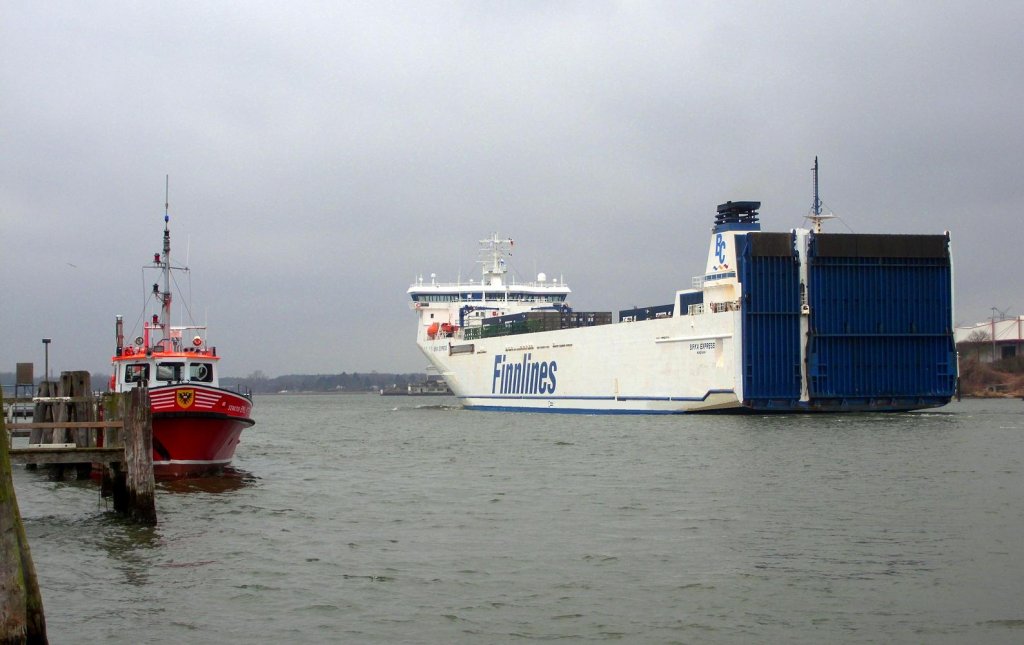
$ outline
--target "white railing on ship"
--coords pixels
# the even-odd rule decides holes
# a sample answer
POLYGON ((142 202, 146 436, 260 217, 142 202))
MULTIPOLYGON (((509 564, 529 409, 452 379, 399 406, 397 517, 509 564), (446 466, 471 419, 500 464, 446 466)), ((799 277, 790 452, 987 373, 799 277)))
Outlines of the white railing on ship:
POLYGON ((734 301, 718 302, 692 304, 688 305, 687 310, 687 314, 692 316, 702 314, 706 311, 713 313, 719 313, 731 311, 739 311, 741 307, 739 299, 734 301))
POLYGON ((484 289, 493 291, 510 290, 517 288, 527 287, 536 288, 569 288, 565 282, 552 280, 544 282, 530 281, 516 281, 500 284, 502 285, 490 285, 479 283, 453 282, 421 282, 413 283, 410 288, 420 289, 423 288, 453 288, 458 289, 463 292, 475 292, 484 289))
POLYGON ((712 313, 720 313, 730 311, 740 311, 740 300, 733 300, 735 301, 719 302, 708 303, 712 313))

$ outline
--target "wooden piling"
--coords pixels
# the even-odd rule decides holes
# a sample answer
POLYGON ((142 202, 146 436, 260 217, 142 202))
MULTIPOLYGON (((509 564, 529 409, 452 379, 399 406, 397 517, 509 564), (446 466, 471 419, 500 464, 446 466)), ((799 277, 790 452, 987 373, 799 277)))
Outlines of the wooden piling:
POLYGON ((155 526, 157 522, 155 507, 155 483, 152 460, 152 417, 149 403, 148 388, 137 387, 122 395, 128 398, 124 403, 123 428, 124 458, 120 471, 115 471, 112 490, 115 510, 138 522, 155 526))
MULTIPOLYGON (((11 464, 8 452, 8 438, 5 420, 0 414, 0 644, 48 644, 42 601, 27 539, 14 492, 11 464)), ((2 409, 2 392, 0 392, 0 409, 2 409)))
MULTIPOLYGON (((108 393, 103 395, 101 405, 103 420, 123 420, 126 396, 122 394, 108 393)), ((105 498, 111 497, 114 493, 115 481, 118 469, 111 464, 105 464, 101 472, 101 496, 105 498)), ((103 442, 105 446, 124 446, 123 439, 124 433, 123 428, 105 428, 103 442)))
MULTIPOLYGON (((35 403, 33 410, 33 423, 47 423, 55 421, 52 404, 48 403, 35 403)), ((49 381, 41 381, 36 392, 36 397, 43 400, 48 399, 57 395, 57 391, 54 383, 49 381)), ((33 429, 30 435, 30 443, 36 444, 53 442, 53 430, 33 429)))
MULTIPOLYGON (((87 371, 70 371, 61 373, 61 389, 64 396, 69 398, 66 408, 66 416, 68 421, 96 421, 95 401, 91 387, 91 374, 87 371)), ((79 428, 74 430, 68 429, 69 440, 74 442, 80 448, 94 447, 96 433, 84 428, 79 428)), ((75 464, 78 479, 84 479, 90 476, 92 469, 92 463, 75 464)))
MULTIPOLYGON (((91 386, 91 374, 87 371, 68 371, 61 374, 61 386, 62 396, 69 397, 66 416, 68 421, 95 421, 95 403, 91 386)), ((89 441, 92 434, 86 429, 80 428, 73 431, 71 440, 79 447, 90 447, 96 443, 89 441)))

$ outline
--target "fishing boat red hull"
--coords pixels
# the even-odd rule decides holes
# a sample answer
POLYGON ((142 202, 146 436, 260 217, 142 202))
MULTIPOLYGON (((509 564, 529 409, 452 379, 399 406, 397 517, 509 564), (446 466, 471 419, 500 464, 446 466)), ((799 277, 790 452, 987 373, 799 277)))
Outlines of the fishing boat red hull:
POLYGON ((155 253, 151 264, 144 268, 159 272, 161 281, 153 284, 143 312, 141 335, 126 340, 123 315, 115 318, 115 352, 111 360, 114 371, 110 381, 111 391, 122 393, 140 387, 147 387, 152 419, 153 469, 155 479, 181 478, 216 473, 232 460, 242 431, 253 424, 251 393, 220 388, 219 371, 220 358, 215 347, 206 342, 206 326, 193 323, 172 326, 172 271, 188 271, 187 267, 174 266, 171 261, 171 240, 167 199, 165 201, 163 244, 162 252, 155 253))
POLYGON ((232 460, 242 431, 255 423, 250 416, 252 405, 251 400, 230 391, 192 384, 152 388, 150 392, 153 429, 153 454, 154 476, 159 479, 190 477, 215 473, 232 460))

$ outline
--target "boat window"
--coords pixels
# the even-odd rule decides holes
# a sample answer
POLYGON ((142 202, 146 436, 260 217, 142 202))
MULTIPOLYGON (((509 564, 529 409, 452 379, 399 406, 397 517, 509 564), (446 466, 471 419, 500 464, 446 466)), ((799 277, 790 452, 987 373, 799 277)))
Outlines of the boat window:
POLYGON ((144 363, 137 363, 135 364, 127 364, 125 367, 124 381, 127 383, 147 383, 149 378, 149 365, 144 363))
POLYGON ((458 301, 458 296, 451 294, 419 294, 412 297, 414 301, 423 302, 449 302, 458 301))
POLYGON ((182 375, 183 363, 177 362, 172 363, 168 362, 157 363, 156 380, 160 381, 177 382, 182 381, 182 375))
POLYGON ((189 381, 212 382, 213 370, 212 364, 206 363, 192 363, 189 367, 189 381))

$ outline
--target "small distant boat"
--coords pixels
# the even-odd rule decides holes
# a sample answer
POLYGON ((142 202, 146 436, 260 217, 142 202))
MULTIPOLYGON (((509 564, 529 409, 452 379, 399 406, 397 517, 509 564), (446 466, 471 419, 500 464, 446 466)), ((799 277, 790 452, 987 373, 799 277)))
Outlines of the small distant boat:
POLYGON ((169 216, 164 212, 163 252, 154 254, 153 262, 145 268, 159 270, 163 284, 154 284, 150 301, 158 307, 159 313, 144 312, 142 335, 125 344, 122 315, 116 316, 116 349, 112 361, 114 372, 110 385, 114 392, 124 392, 142 385, 148 386, 153 426, 153 461, 155 478, 165 479, 213 474, 232 461, 242 430, 253 425, 251 393, 227 390, 219 386, 219 358, 216 348, 207 344, 205 325, 171 326, 171 270, 188 270, 171 264, 169 216))
POLYGON ((404 390, 396 387, 381 389, 380 394, 384 396, 435 396, 452 395, 452 392, 445 381, 441 378, 433 377, 421 382, 408 384, 404 390))

